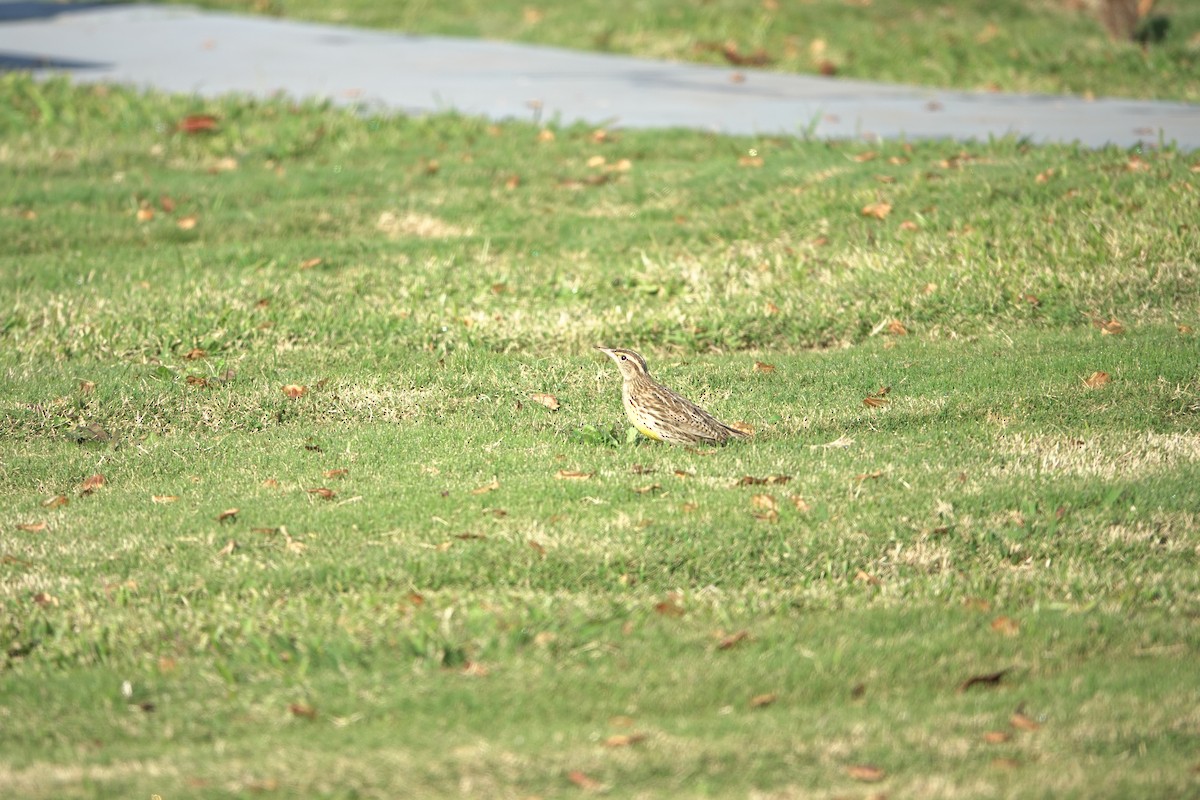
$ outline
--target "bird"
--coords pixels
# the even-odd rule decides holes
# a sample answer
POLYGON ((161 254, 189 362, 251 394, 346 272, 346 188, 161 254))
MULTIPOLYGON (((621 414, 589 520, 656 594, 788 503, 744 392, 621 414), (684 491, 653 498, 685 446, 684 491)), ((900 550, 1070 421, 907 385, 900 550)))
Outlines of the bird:
POLYGON ((645 360, 639 353, 629 349, 595 346, 615 362, 623 378, 622 393, 623 405, 628 419, 641 434, 658 441, 687 446, 722 444, 732 438, 745 438, 747 434, 721 422, 705 410, 657 381, 651 376, 645 360))

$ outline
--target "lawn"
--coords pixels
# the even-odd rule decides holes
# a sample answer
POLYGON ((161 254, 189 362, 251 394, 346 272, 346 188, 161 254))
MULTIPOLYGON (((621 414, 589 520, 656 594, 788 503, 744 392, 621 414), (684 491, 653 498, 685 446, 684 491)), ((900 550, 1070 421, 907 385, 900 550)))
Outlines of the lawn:
POLYGON ((1200 102, 1200 4, 1187 0, 1156 0, 1140 21, 1133 20, 1113 35, 1097 8, 1145 5, 1134 0, 961 0, 931 3, 920 0, 716 0, 682 3, 671 0, 640 0, 636 4, 583 0, 568 4, 518 0, 382 3, 375 0, 179 0, 206 8, 430 34, 514 41, 672 60, 725 64, 889 82, 973 90, 1151 98, 1200 102))
POLYGON ((314 105, 165 96, 0 75, 0 300, 0 796, 25 798, 194 797, 1174 797, 1200 792, 1200 626, 1200 298, 1196 154, 993 143, 857 143, 490 123, 451 115, 387 119, 314 105), (718 449, 677 449, 627 436, 616 369, 592 344, 638 348, 660 379, 756 436, 718 449))

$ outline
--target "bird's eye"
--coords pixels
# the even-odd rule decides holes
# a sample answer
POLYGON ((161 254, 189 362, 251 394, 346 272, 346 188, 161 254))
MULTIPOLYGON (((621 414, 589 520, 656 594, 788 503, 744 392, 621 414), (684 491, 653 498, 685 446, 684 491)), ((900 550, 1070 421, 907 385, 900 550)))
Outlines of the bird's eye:
POLYGON ((627 360, 627 356, 626 355, 622 355, 621 358, 622 361, 626 361, 627 360))

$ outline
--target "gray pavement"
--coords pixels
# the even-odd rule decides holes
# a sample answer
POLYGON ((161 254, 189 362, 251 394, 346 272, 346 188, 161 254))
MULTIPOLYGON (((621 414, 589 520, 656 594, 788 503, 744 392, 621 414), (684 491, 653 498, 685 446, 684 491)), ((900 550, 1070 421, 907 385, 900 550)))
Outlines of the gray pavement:
POLYGON ((496 119, 511 118, 585 122, 610 127, 680 127, 735 134, 807 134, 822 138, 921 138, 984 139, 1012 134, 1036 142, 1078 142, 1087 146, 1174 143, 1186 149, 1200 148, 1200 106, 1175 103, 961 92, 711 66, 684 64, 486 41, 412 35, 203 11, 178 6, 73 4, 0 0, 0 69, 30 69, 40 74, 67 73, 80 82, 111 82, 207 96, 229 93, 321 98, 374 110, 419 113, 450 109, 496 119))

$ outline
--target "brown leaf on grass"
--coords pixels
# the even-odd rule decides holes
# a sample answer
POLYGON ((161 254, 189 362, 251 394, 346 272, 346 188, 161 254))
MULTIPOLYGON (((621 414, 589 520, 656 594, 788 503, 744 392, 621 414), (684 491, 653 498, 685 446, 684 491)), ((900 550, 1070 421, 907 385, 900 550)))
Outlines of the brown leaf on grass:
POLYGON ((751 709, 763 708, 772 705, 777 701, 778 697, 777 693, 765 693, 753 696, 749 701, 749 705, 751 709))
POLYGON ((555 133, 552 130, 544 128, 539 131, 535 138, 538 143, 546 143, 555 141, 556 137, 555 133))
POLYGON ((635 464, 631 467, 630 472, 635 475, 650 474, 654 472, 654 468, 645 466, 641 464, 635 464))
POLYGON ((738 158, 738 165, 745 168, 760 168, 765 164, 764 160, 761 156, 753 155, 745 155, 738 158))
POLYGON ((155 213, 151 207, 143 206, 136 211, 135 216, 138 222, 147 222, 153 220, 155 213))
POLYGON ((1190 325, 1181 324, 1177 325, 1177 329, 1180 334, 1187 335, 1192 333, 1193 329, 1190 325))
MULTIPOLYGON (((900 223, 899 228, 905 231, 916 231, 920 229, 919 225, 915 222, 911 220, 905 220, 900 223)), ((936 284, 927 284, 927 286, 931 285, 936 288, 936 284)), ((926 292, 927 294, 931 292, 926 292)))
POLYGON ((64 495, 60 494, 49 497, 42 501, 41 505, 46 508, 56 508, 64 506, 69 503, 69 498, 64 495))
POLYGON ((175 495, 152 495, 151 498, 152 502, 156 504, 168 504, 178 501, 179 497, 175 495))
POLYGON ((263 488, 274 489, 280 488, 281 484, 279 480, 275 478, 268 478, 264 479, 261 485, 263 488))
POLYGON ((307 386, 294 384, 287 384, 282 387, 282 391, 289 399, 297 399, 305 395, 308 391, 307 386))
POLYGON ((1021 767, 1021 762, 1015 758, 1007 757, 999 757, 991 760, 991 766, 1000 769, 1015 769, 1021 767))
POLYGON ((461 670, 461 674, 470 677, 487 677, 490 673, 490 668, 480 662, 469 660, 464 665, 461 670))
POLYGON ((862 216, 883 220, 889 215, 892 209, 892 205, 886 202, 878 201, 867 205, 862 208, 860 212, 862 216))
POLYGON ((100 488, 105 485, 106 481, 105 477, 101 474, 97 473, 90 476, 83 481, 80 487, 80 496, 87 496, 92 494, 100 488))
POLYGON ((868 473, 861 473, 855 476, 855 480, 862 482, 865 481, 878 479, 883 476, 884 472, 881 468, 868 473))
POLYGON ((1108 384, 1111 380, 1110 376, 1107 372, 1101 371, 1095 371, 1090 376, 1083 380, 1083 384, 1089 388, 1098 388, 1108 384))
POLYGON ((838 71, 838 66, 832 61, 827 59, 823 59, 818 62, 817 67, 819 74, 827 77, 831 77, 836 75, 838 71))
POLYGON ((336 492, 326 487, 315 487, 304 490, 308 493, 315 495, 326 500, 331 500, 336 496, 336 492))
POLYGON ((719 48, 721 53, 730 64, 737 66, 746 66, 759 67, 769 65, 772 61, 771 57, 761 47, 750 54, 742 54, 735 42, 728 42, 719 48))
POLYGON ((1100 329, 1102 335, 1119 335, 1125 333, 1125 328, 1121 322, 1115 318, 1111 318, 1107 321, 1099 320, 1095 321, 1094 325, 1100 329))
POLYGON ((182 356, 187 360, 193 360, 204 359, 208 355, 206 351, 198 347, 194 347, 182 356))
POLYGON ((604 740, 603 745, 609 748, 614 748, 627 747, 644 741, 647 737, 645 733, 636 732, 629 734, 615 734, 610 736, 604 740))
POLYGON ((173 198, 165 194, 161 194, 159 200, 159 206, 163 212, 168 214, 173 213, 176 208, 176 204, 173 198))
POLYGON ((80 392, 83 394, 89 394, 95 391, 96 384, 90 380, 80 380, 78 387, 80 392))
POLYGON ((1020 630, 1020 626, 1017 621, 1007 616, 1001 615, 992 620, 990 627, 994 632, 1008 636, 1015 636, 1019 634, 1020 630))
POLYGON ((331 479, 339 479, 344 478, 349 475, 349 470, 346 468, 327 469, 324 473, 324 477, 331 479))
POLYGON ((672 596, 667 599, 657 603, 654 607, 655 612, 663 616, 672 617, 680 617, 684 615, 685 611, 678 603, 676 597, 672 596))
POLYGON ((185 383, 190 386, 194 386, 204 388, 210 384, 207 378, 195 375, 188 375, 185 379, 185 383))
POLYGON ((551 411, 555 411, 559 409, 560 405, 558 400, 554 395, 545 393, 532 393, 530 397, 533 401, 544 406, 551 411))
POLYGON ((492 481, 475 489, 471 490, 471 494, 476 495, 482 495, 499 489, 500 485, 497 478, 493 478, 492 481))
POLYGON ((792 478, 792 476, 780 474, 774 474, 764 477, 744 476, 738 481, 737 485, 741 486, 752 485, 782 485, 788 483, 792 478))
POLYGON ((544 557, 546 554, 546 548, 534 539, 527 540, 527 545, 538 554, 539 557, 544 557))
POLYGON ((660 483, 652 483, 639 487, 632 488, 632 491, 639 494, 651 494, 659 492, 662 488, 660 483))
POLYGON ((181 217, 176 221, 177 228, 185 231, 194 229, 197 225, 199 220, 197 215, 192 214, 181 217))
POLYGON ((976 675, 970 677, 960 684, 957 690, 960 694, 976 687, 986 687, 990 688, 998 686, 1003 678, 1011 670, 1007 668, 995 672, 976 675))
POLYGON ((239 513, 239 509, 235 507, 231 507, 221 512, 216 518, 219 523, 232 522, 236 521, 237 514, 239 513))
POLYGON ((230 539, 217 553, 218 556, 227 556, 232 554, 237 549, 238 545, 234 540, 230 539))
POLYGON ((683 503, 680 508, 683 513, 692 513, 698 510, 699 507, 697 503, 691 502, 683 503))
POLYGON ((760 373, 767 374, 775 372, 776 368, 774 365, 756 360, 752 371, 760 373))
POLYGON ((311 257, 304 260, 299 263, 298 268, 303 271, 307 271, 319 266, 323 263, 323 258, 319 257, 311 257))
POLYGON ((890 387, 885 386, 863 399, 863 404, 868 407, 873 408, 881 407, 886 405, 891 402, 886 396, 890 391, 890 387))
POLYGON ((869 783, 873 783, 881 781, 886 777, 886 773, 883 769, 873 765, 865 764, 853 765, 846 768, 846 773, 852 778, 861 782, 869 783))
POLYGON ((594 476, 595 472, 587 472, 575 470, 558 470, 555 475, 556 479, 563 480, 587 480, 594 476))
POLYGON ((855 575, 855 580, 866 583, 872 586, 880 586, 882 583, 880 579, 873 575, 861 569, 858 569, 855 575))
POLYGON ((33 602, 44 608, 58 605, 59 603, 58 599, 54 596, 45 592, 38 592, 32 596, 33 602))
POLYGON ((567 778, 571 783, 584 790, 592 792, 597 791, 603 788, 603 784, 579 770, 573 770, 567 773, 567 778))
POLYGON ((757 509, 771 511, 777 510, 778 504, 776 500, 772 495, 764 494, 756 494, 751 497, 751 505, 757 509))
POLYGON ((191 135, 214 132, 218 129, 218 118, 212 115, 206 114, 192 114, 184 117, 177 122, 176 129, 179 132, 191 135))
POLYGON ((805 498, 799 495, 791 495, 789 499, 797 510, 801 512, 807 512, 811 510, 810 504, 805 499, 805 498))
POLYGON ((1010 741, 1012 737, 1011 734, 1005 731, 988 731, 983 734, 983 740, 989 744, 1000 744, 1010 741))
POLYGON ((908 334, 907 328, 898 320, 891 320, 886 327, 886 330, 888 334, 896 336, 903 336, 908 334))
POLYGON ((749 639, 751 634, 746 630, 742 630, 725 636, 720 639, 717 645, 717 649, 722 650, 728 650, 749 639))
POLYGON ((1010 717, 1010 723, 1014 728, 1026 731, 1034 731, 1038 730, 1042 727, 1040 723, 1024 713, 1019 707, 1010 717))
POLYGON ((304 703, 293 703, 288 706, 289 712, 294 716, 311 720, 316 719, 317 715, 317 710, 311 705, 304 703))
POLYGON ((23 532, 38 533, 44 532, 48 528, 48 523, 45 521, 41 521, 34 523, 20 523, 16 525, 16 529, 23 532))

